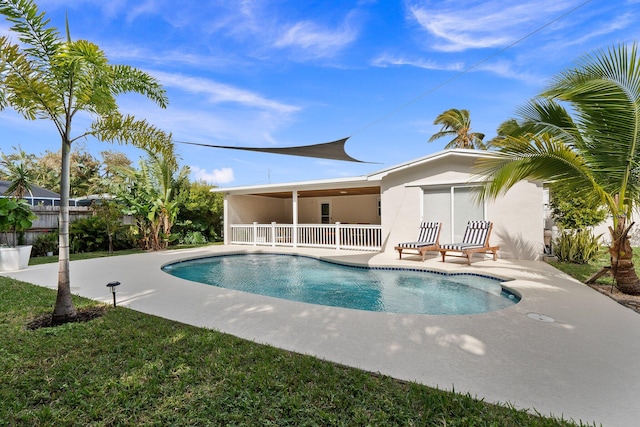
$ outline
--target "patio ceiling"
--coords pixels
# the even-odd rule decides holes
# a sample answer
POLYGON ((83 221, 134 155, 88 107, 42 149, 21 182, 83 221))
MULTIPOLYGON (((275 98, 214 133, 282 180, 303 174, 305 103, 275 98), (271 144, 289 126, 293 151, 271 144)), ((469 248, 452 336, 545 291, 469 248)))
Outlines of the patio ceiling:
MULTIPOLYGON (((347 196, 380 194, 380 186, 371 186, 369 187, 356 187, 340 188, 324 189, 302 190, 298 190, 298 198, 325 197, 336 197, 347 196)), ((280 192, 273 192, 255 193, 251 195, 278 198, 283 198, 285 199, 292 198, 292 191, 282 191, 280 192)))

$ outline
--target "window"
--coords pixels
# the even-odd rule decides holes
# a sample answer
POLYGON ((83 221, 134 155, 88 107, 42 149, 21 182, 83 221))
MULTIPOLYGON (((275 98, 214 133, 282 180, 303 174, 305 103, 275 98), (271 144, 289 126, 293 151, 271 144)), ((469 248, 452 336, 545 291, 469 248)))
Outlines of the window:
POLYGON ((461 242, 469 220, 485 220, 484 204, 477 204, 473 186, 452 186, 450 187, 428 187, 423 189, 423 221, 442 221, 442 229, 440 237, 440 241, 444 243, 451 242, 461 242))
POLYGON ((330 209, 330 203, 328 202, 323 202, 325 203, 321 203, 321 224, 330 224, 331 222, 330 209))

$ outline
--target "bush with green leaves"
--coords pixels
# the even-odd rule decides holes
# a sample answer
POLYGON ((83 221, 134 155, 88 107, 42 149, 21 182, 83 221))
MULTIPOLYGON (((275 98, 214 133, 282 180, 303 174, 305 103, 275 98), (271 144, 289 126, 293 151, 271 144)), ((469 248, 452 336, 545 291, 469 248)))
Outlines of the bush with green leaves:
POLYGON ((193 182, 191 183, 184 183, 180 189, 178 197, 179 211, 175 225, 173 230, 184 238, 191 232, 200 232, 207 240, 212 242, 221 240, 223 224, 223 196, 219 193, 212 193, 210 190, 215 187, 203 182, 193 182))
POLYGON ((588 229, 582 230, 563 230, 553 242, 554 255, 561 261, 579 264, 587 264, 593 261, 597 258, 600 245, 600 239, 601 235, 596 236, 588 229))
POLYGON ((207 243, 207 238, 199 231, 188 231, 184 237, 180 238, 180 243, 187 245, 201 245, 207 243))
POLYGON ((59 236, 57 231, 53 232, 49 232, 45 233, 39 235, 33 243, 32 248, 32 254, 35 256, 45 256, 48 252, 52 252, 54 255, 58 255, 59 241, 58 242, 59 236))
MULTIPOLYGON (((101 251, 109 251, 109 233, 110 227, 107 223, 108 221, 103 217, 97 215, 91 217, 79 219, 70 224, 70 241, 71 251, 75 253, 101 251)), ((113 250, 130 249, 135 247, 135 241, 132 237, 128 227, 120 226, 118 229, 113 231, 113 250)))
POLYGON ((606 219, 607 211, 601 206, 595 206, 586 199, 577 194, 571 192, 556 185, 552 187, 552 196, 550 204, 554 221, 560 228, 567 229, 582 229, 600 224, 606 219))

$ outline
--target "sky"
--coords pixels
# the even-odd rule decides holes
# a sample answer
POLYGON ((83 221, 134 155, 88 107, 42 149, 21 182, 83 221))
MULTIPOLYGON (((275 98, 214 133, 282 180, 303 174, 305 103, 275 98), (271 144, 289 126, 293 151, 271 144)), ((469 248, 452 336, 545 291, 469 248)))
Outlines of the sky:
MULTIPOLYGON (((571 67, 586 54, 640 39, 640 0, 435 0, 342 0, 338 1, 286 0, 38 0, 37 4, 54 26, 64 31, 67 16, 72 39, 87 39, 102 48, 111 63, 134 66, 156 77, 167 91, 169 106, 163 110, 141 95, 129 94, 118 98, 119 109, 173 134, 174 140, 217 145, 259 147, 285 147, 323 143, 351 136, 346 145, 347 154, 366 163, 357 163, 175 144, 181 166, 190 166, 192 180, 202 180, 221 187, 229 187, 361 176, 442 150, 451 139, 427 140, 441 127, 432 123, 439 114, 451 108, 470 110, 472 131, 485 133, 485 141, 493 138, 500 123, 515 116, 518 108, 547 87, 555 75, 571 67)), ((14 146, 35 154, 60 150, 60 139, 51 121, 27 121, 9 108, 0 112, 0 151, 12 152, 14 146)), ((89 138, 78 143, 97 157, 102 150, 120 150, 136 163, 144 154, 136 148, 100 143, 89 138)), ((0 20, 0 35, 10 35, 8 22, 0 20)), ((74 128, 77 135, 87 127, 80 118, 74 128)))

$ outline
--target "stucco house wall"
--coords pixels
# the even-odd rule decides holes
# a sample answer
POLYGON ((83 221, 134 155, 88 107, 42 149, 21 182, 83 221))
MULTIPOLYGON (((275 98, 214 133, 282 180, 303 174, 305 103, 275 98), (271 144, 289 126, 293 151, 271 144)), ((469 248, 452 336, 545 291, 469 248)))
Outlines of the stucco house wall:
POLYGON ((328 201, 331 205, 331 222, 381 224, 382 251, 395 252, 394 246, 401 242, 415 240, 421 221, 442 221, 445 228, 440 243, 450 243, 463 234, 467 219, 484 219, 492 221, 494 225, 490 241, 492 245, 501 245, 499 256, 505 258, 538 259, 543 255, 544 241, 544 192, 541 183, 521 181, 507 193, 496 200, 484 202, 480 208, 471 208, 472 194, 469 187, 480 184, 474 168, 478 158, 492 156, 491 152, 459 149, 444 151, 382 170, 365 176, 337 180, 317 181, 225 189, 226 195, 226 233, 232 224, 269 223, 273 222, 293 224, 293 199, 286 197, 268 197, 255 194, 283 194, 294 191, 329 190, 333 197, 297 197, 297 224, 320 224, 320 204, 328 201), (379 194, 343 196, 339 190, 347 186, 379 188, 379 194), (451 196, 441 215, 437 203, 438 197, 448 197, 450 190, 451 196), (466 218, 467 214, 483 218, 466 218), (463 200, 459 206, 452 202, 463 200))
POLYGON ((299 216, 299 223, 310 224, 317 224, 321 223, 320 212, 322 203, 330 203, 331 216, 330 223, 340 222, 343 223, 353 223, 380 224, 380 217, 378 214, 378 201, 381 197, 377 195, 360 195, 356 196, 322 197, 303 198, 298 200, 299 216))
MULTIPOLYGON (((442 217, 424 218, 423 194, 430 188, 445 188, 453 186, 468 186, 478 182, 473 169, 477 157, 449 155, 430 162, 421 163, 396 171, 392 171, 381 179, 382 206, 383 251, 393 251, 396 243, 415 240, 420 221, 435 221, 450 222, 450 218, 442 217)), ((541 183, 521 182, 515 186, 507 193, 494 201, 487 201, 484 205, 485 219, 492 221, 494 225, 490 241, 494 245, 501 245, 500 256, 505 258, 538 259, 543 251, 544 210, 543 189, 541 183)), ((448 243, 454 240, 450 234, 443 233, 440 238, 440 243, 448 243)))

